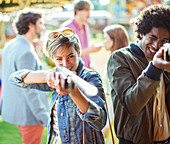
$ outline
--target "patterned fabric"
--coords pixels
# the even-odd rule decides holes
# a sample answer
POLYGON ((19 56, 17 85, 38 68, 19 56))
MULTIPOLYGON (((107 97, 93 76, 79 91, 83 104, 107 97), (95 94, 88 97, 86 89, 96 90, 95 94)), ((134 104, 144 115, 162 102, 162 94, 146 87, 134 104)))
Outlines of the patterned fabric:
POLYGON ((59 134, 58 123, 57 110, 58 100, 56 100, 56 101, 53 108, 53 128, 56 134, 58 135, 59 134))

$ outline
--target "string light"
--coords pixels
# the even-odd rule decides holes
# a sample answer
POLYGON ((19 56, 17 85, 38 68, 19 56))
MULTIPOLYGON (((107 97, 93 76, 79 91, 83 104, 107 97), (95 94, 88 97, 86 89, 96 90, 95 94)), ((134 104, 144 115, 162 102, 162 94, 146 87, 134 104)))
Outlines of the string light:
POLYGON ((18 3, 18 0, 14 0, 11 2, 15 3, 18 3))
POLYGON ((5 3, 10 3, 10 0, 6 0, 5 3))
POLYGON ((32 3, 36 3, 36 0, 31 0, 32 3))

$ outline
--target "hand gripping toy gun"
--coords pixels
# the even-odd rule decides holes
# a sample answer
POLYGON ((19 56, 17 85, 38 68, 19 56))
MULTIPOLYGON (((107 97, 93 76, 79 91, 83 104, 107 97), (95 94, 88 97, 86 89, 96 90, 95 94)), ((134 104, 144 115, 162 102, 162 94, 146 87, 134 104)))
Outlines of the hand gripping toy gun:
POLYGON ((164 47, 168 50, 165 51, 164 49, 164 60, 169 61, 170 61, 170 43, 166 43, 162 46, 164 47))
POLYGON ((65 86, 63 87, 67 88, 71 85, 72 81, 76 86, 77 84, 77 86, 81 91, 89 96, 93 96, 97 95, 98 91, 98 90, 95 86, 91 84, 79 77, 71 71, 69 70, 63 66, 59 65, 58 67, 57 65, 56 72, 59 72, 61 76, 65 81, 65 86))

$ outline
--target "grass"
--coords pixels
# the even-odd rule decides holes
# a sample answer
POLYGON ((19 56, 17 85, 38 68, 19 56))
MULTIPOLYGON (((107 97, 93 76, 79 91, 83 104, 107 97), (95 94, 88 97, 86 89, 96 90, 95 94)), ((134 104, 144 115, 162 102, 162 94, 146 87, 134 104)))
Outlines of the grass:
MULTIPOLYGON (((11 124, 4 122, 1 118, 0 116, 0 144, 22 144, 22 142, 19 131, 16 125, 11 124)), ((42 144, 46 144, 47 134, 47 128, 45 128, 44 131, 42 142, 42 144)))

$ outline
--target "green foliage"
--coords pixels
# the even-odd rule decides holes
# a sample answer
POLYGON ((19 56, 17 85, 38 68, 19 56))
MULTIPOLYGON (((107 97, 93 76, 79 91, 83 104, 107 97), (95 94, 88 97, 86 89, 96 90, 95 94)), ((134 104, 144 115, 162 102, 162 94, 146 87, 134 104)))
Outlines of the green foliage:
POLYGON ((103 39, 103 33, 98 33, 94 35, 91 34, 91 36, 90 40, 93 41, 101 41, 102 43, 103 39))

